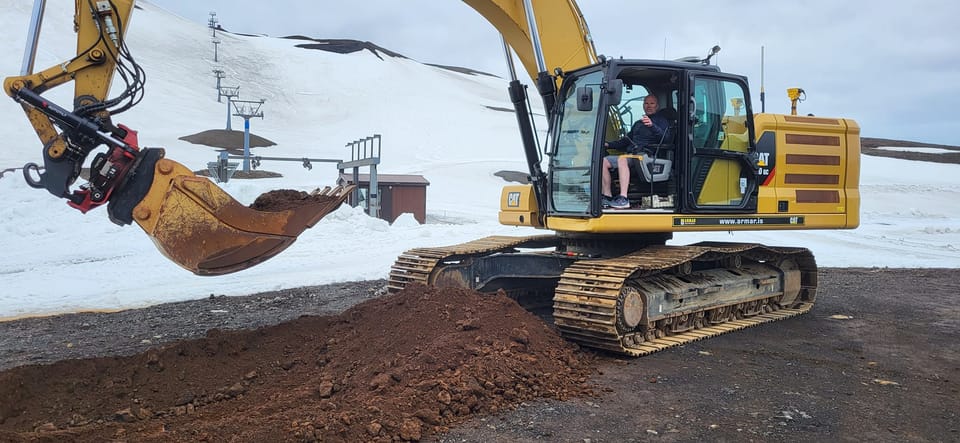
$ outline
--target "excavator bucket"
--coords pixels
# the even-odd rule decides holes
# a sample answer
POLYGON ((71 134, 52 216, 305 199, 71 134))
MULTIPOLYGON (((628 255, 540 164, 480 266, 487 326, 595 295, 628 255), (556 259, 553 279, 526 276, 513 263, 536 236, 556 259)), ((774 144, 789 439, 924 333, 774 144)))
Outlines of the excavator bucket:
POLYGON ((197 176, 183 165, 163 157, 156 162, 153 172, 153 179, 146 196, 132 209, 133 220, 140 225, 166 257, 197 275, 222 275, 242 270, 262 262, 279 253, 292 244, 302 232, 339 207, 355 186, 329 188, 306 195, 296 201, 288 201, 282 206, 275 206, 276 210, 258 210, 242 205, 208 179, 197 176))

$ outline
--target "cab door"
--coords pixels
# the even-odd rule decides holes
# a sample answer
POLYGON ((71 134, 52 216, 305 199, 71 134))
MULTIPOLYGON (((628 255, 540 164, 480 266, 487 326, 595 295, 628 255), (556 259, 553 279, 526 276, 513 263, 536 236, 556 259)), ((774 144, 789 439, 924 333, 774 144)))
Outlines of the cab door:
POLYGON ((757 200, 757 174, 751 112, 748 89, 742 77, 713 74, 690 75, 688 85, 686 166, 684 175, 685 207, 689 212, 751 212, 756 210, 757 200))

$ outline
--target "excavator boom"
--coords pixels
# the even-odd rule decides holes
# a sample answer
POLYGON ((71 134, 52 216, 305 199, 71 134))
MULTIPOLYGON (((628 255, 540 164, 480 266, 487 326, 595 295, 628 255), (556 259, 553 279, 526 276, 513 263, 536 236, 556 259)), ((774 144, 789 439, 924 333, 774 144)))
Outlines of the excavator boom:
POLYGON ((598 58, 588 27, 577 4, 571 0, 462 0, 495 27, 520 60, 530 79, 537 80, 540 72, 549 69, 558 68, 564 71, 576 69, 596 63, 598 58), (531 9, 535 20, 531 22, 526 15, 526 9, 531 9), (550 23, 549 27, 535 27, 533 23, 550 23), (550 42, 546 47, 535 43, 540 41, 550 42), (531 28, 536 28, 538 35, 533 35, 531 28), (542 53, 537 54, 537 47, 542 53))
POLYGON ((142 96, 145 76, 124 43, 125 32, 134 6, 134 0, 76 0, 74 24, 77 35, 77 55, 70 60, 36 73, 31 73, 43 11, 43 0, 37 0, 21 76, 5 78, 4 91, 22 105, 43 146, 43 167, 32 162, 24 166, 24 177, 30 186, 48 191, 84 213, 106 203, 111 221, 121 225, 137 222, 165 256, 197 275, 218 275, 242 270, 268 259, 292 244, 300 233, 337 208, 347 197, 352 188, 328 188, 306 196, 292 209, 280 211, 258 211, 242 205, 205 177, 197 176, 185 166, 165 157, 161 148, 140 149, 135 130, 112 123, 112 116, 135 106, 142 96), (75 83, 73 110, 68 110, 42 97, 43 92, 71 81, 75 83), (90 162, 88 182, 76 188, 70 188, 80 176, 90 154, 102 146, 106 146, 106 152, 97 153, 90 162), (116 97, 107 98, 114 75, 118 70, 127 87, 116 97))

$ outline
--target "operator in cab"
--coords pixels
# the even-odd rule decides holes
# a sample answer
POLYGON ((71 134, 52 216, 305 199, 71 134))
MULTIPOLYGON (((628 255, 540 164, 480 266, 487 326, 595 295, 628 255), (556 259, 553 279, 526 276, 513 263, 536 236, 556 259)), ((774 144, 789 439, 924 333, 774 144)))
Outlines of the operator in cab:
MULTIPOLYGON (((644 98, 643 105, 644 115, 633 126, 626 136, 618 140, 604 143, 604 148, 623 151, 628 154, 635 155, 643 154, 648 146, 660 143, 666 138, 669 127, 669 120, 659 109, 658 99, 655 95, 649 94, 644 98)), ((621 155, 610 155, 603 158, 602 181, 602 206, 620 209, 630 208, 630 203, 627 196, 629 184, 631 167, 639 167, 640 163, 637 158, 621 155), (612 171, 616 171, 619 179, 620 193, 614 198, 612 194, 612 171)))

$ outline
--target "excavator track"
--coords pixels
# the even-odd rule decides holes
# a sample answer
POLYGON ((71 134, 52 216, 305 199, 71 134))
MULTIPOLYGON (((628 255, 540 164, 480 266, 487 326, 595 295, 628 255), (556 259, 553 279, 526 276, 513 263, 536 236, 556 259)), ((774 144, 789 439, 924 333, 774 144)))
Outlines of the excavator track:
MULTIPOLYGON (((817 283, 816 265, 812 253, 804 248, 770 247, 752 244, 703 243, 689 246, 652 246, 618 258, 598 260, 582 260, 568 267, 562 276, 554 295, 554 322, 565 337, 586 346, 634 356, 641 356, 672 347, 808 312, 813 306, 817 283), (673 311, 658 319, 650 319, 646 307, 630 309, 628 305, 647 302, 637 289, 640 283, 653 281, 666 273, 677 272, 681 281, 693 262, 730 262, 730 268, 720 268, 721 272, 735 270, 742 259, 764 263, 790 263, 788 271, 799 274, 799 281, 782 284, 798 290, 786 300, 783 290, 726 304, 712 304, 706 309, 673 311), (625 326, 624 318, 631 315, 635 318, 633 327, 625 326), (673 332, 673 328, 685 330, 673 332), (679 323, 686 327, 676 328, 679 323)), ((672 294, 692 294, 691 288, 671 287, 672 294)), ((764 280, 754 284, 771 283, 764 280)))
POLYGON ((393 293, 398 292, 410 283, 431 284, 430 277, 435 268, 444 261, 457 257, 484 255, 500 251, 505 251, 520 247, 556 243, 556 237, 552 235, 518 237, 508 236, 491 236, 456 245, 441 247, 411 249, 401 254, 391 268, 388 281, 388 292, 393 293))
MULTIPOLYGON (((816 263, 811 252, 803 248, 772 247, 754 244, 702 243, 688 246, 652 246, 615 258, 573 260, 560 275, 553 297, 553 320, 564 337, 585 346, 633 356, 641 356, 672 347, 804 313, 812 309, 817 289, 816 263), (657 315, 650 307, 657 291, 665 293, 659 303, 683 303, 687 300, 700 300, 679 308, 671 308, 657 315)), ((391 269, 388 284, 388 292, 398 292, 411 283, 434 284, 431 277, 448 262, 529 247, 542 247, 559 242, 555 235, 524 237, 493 236, 457 245, 443 247, 411 249, 400 255, 391 269)))

